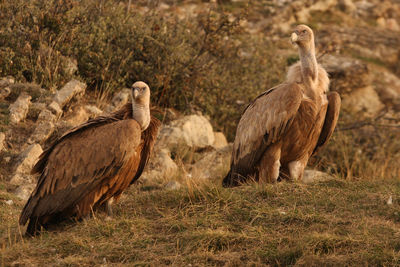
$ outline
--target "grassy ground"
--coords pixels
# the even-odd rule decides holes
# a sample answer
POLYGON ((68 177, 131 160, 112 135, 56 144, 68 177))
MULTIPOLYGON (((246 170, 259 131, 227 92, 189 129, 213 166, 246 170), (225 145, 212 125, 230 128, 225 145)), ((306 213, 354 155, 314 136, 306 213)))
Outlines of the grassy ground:
POLYGON ((50 265, 65 266, 91 266, 95 265, 114 266, 158 266, 162 265, 185 266, 258 266, 265 265, 278 266, 297 265, 316 266, 361 265, 384 266, 400 265, 400 181, 387 180, 371 181, 355 181, 331 180, 311 185, 288 183, 262 186, 251 185, 233 189, 225 189, 211 183, 198 185, 190 183, 177 191, 170 191, 142 185, 133 186, 116 207, 114 219, 106 221, 104 213, 98 212, 89 220, 68 225, 56 231, 43 233, 39 238, 21 238, 16 227, 17 219, 23 203, 4 193, 0 195, 0 200, 13 199, 15 204, 10 206, 1 201, 0 206, 2 244, 1 253, 1 266, 46 266, 50 265), (390 195, 393 199, 393 205, 386 204, 390 195))

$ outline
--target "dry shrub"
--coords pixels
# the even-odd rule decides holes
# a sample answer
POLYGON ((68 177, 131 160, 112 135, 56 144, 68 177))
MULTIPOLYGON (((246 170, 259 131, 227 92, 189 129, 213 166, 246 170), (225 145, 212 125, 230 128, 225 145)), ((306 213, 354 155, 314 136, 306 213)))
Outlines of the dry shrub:
POLYGON ((228 15, 219 9, 205 11, 194 18, 179 19, 173 15, 167 16, 150 11, 143 15, 132 10, 128 13, 124 4, 116 1, 73 1, 69 0, 57 1, 29 1, 17 0, 12 2, 0 3, 0 20, 5 30, 0 33, 0 75, 13 75, 19 80, 33 81, 48 89, 59 87, 74 75, 79 76, 87 83, 90 89, 101 93, 119 90, 137 80, 145 80, 152 89, 152 102, 163 107, 173 107, 181 111, 191 113, 198 111, 208 114, 213 119, 215 128, 226 132, 231 140, 241 112, 247 102, 258 94, 281 80, 286 59, 275 56, 273 45, 263 37, 255 37, 243 32, 240 26, 240 17, 229 19, 228 15), (67 67, 70 58, 78 60, 78 73, 71 72, 67 67))
POLYGON ((377 120, 371 119, 360 120, 350 114, 342 114, 336 131, 329 143, 319 154, 316 161, 312 164, 323 170, 347 179, 389 179, 396 178, 400 176, 400 139, 400 129, 394 125, 388 125, 385 121, 385 116, 377 120))

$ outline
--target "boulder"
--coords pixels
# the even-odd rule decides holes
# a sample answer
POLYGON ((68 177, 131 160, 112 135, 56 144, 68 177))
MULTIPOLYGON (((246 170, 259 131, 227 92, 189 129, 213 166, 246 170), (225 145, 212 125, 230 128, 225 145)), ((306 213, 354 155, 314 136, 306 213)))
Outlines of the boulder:
POLYGON ((378 94, 381 101, 387 106, 393 107, 395 111, 400 111, 400 78, 390 72, 377 69, 374 73, 375 78, 374 79, 374 89, 378 94))
POLYGON ((34 190, 35 186, 34 184, 26 184, 19 186, 13 193, 19 198, 26 201, 27 200, 28 200, 32 191, 34 190))
POLYGON ((14 84, 15 83, 15 79, 11 76, 7 76, 7 77, 0 78, 0 89, 6 88, 7 87, 11 84, 14 84))
POLYGON ((51 135, 54 132, 55 128, 56 115, 55 115, 50 111, 46 109, 44 109, 39 115, 37 121, 37 125, 33 133, 30 138, 29 137, 28 143, 33 143, 37 142, 42 143, 46 141, 51 135))
POLYGON ((355 90, 348 95, 342 98, 342 105, 343 109, 355 114, 358 113, 362 113, 368 117, 372 117, 377 115, 384 107, 383 103, 380 100, 379 96, 371 86, 366 86, 368 87, 359 88, 355 90))
POLYGON ((46 104, 45 103, 35 102, 30 105, 29 110, 27 116, 27 117, 31 119, 36 120, 43 109, 44 110, 46 108, 46 104))
POLYGON ((191 166, 190 170, 192 178, 209 179, 214 179, 219 178, 223 176, 228 172, 230 164, 232 149, 232 145, 229 145, 207 153, 205 153, 204 157, 191 166))
POLYGON ((30 173, 32 168, 37 161, 39 157, 42 153, 43 151, 40 145, 38 144, 33 144, 29 146, 20 154, 20 155, 16 165, 15 166, 15 173, 18 174, 28 174, 30 173))
POLYGON ((3 99, 4 99, 10 95, 11 91, 10 87, 6 86, 8 87, 0 88, 0 100, 3 99))
POLYGON ((84 107, 87 112, 89 113, 89 117, 92 118, 99 116, 103 114, 103 111, 97 107, 93 105, 87 105, 84 107))
POLYGON ((332 90, 337 91, 341 94, 347 94, 355 89, 367 86, 371 84, 371 78, 370 80, 369 70, 366 64, 358 60, 351 58, 339 56, 326 55, 321 59, 321 63, 328 73, 330 78, 330 87, 332 90))
POLYGON ((227 139, 226 139, 225 135, 221 132, 214 132, 214 142, 212 146, 216 149, 222 148, 228 145, 227 139))
POLYGON ((318 182, 330 180, 335 178, 329 174, 320 171, 314 170, 305 170, 305 173, 304 171, 302 182, 306 184, 310 184, 318 182))
POLYGON ((176 181, 170 181, 164 185, 164 188, 167 190, 177 190, 181 188, 182 187, 180 183, 176 181))
POLYGON ((62 116, 63 112, 63 111, 60 106, 57 102, 54 101, 50 103, 47 108, 55 115, 57 120, 62 116))
POLYGON ((174 161, 170 158, 170 152, 166 149, 162 149, 153 152, 151 157, 142 176, 147 180, 160 179, 168 178, 172 177, 176 175, 178 171, 178 167, 174 161))
POLYGON ((168 125, 163 127, 162 128, 159 135, 158 145, 162 147, 168 148, 171 152, 178 153, 190 149, 205 148, 213 145, 215 139, 214 134, 212 127, 210 123, 204 116, 198 115, 189 115, 177 120, 173 121, 168 125))
POLYGON ((79 107, 74 108, 73 112, 66 117, 65 120, 70 126, 75 126, 79 125, 88 120, 90 116, 89 115, 85 108, 81 106, 77 106, 79 107))
POLYGON ((24 93, 22 93, 17 99, 16 101, 9 106, 10 116, 10 122, 16 124, 14 123, 18 123, 26 118, 31 102, 31 96, 24 93))
POLYGON ((4 149, 5 135, 3 132, 0 132, 0 152, 4 149))
POLYGON ((65 86, 58 91, 56 93, 53 100, 62 108, 67 104, 75 97, 77 97, 83 95, 87 86, 86 84, 74 79, 70 81, 69 81, 65 86))

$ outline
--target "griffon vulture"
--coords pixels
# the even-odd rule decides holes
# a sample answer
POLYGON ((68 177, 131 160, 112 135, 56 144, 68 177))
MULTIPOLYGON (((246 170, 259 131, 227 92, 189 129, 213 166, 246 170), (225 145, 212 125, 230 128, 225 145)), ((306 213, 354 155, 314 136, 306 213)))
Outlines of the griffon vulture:
POLYGON ((292 180, 301 180, 309 158, 327 143, 333 132, 338 119, 341 101, 339 95, 335 92, 328 93, 329 79, 326 71, 317 62, 315 54, 315 48, 313 31, 307 25, 298 25, 291 36, 292 43, 298 46, 300 61, 289 68, 285 82, 268 90, 257 97, 247 106, 238 124, 232 152, 231 169, 223 181, 224 186, 236 186, 250 178, 260 182, 274 182, 283 178, 288 178, 292 180))
POLYGON ((100 116, 70 130, 57 140, 41 155, 39 160, 33 168, 32 173, 40 174, 37 184, 22 212, 19 221, 20 225, 25 225, 29 221, 26 233, 30 235, 36 234, 41 226, 45 228, 64 219, 72 217, 79 219, 88 216, 91 210, 103 205, 111 216, 111 204, 113 200, 117 201, 125 189, 139 178, 148 160, 158 133, 160 121, 154 117, 150 115, 150 88, 143 82, 135 82, 132 87, 132 103, 128 103, 118 111, 108 116, 100 116))

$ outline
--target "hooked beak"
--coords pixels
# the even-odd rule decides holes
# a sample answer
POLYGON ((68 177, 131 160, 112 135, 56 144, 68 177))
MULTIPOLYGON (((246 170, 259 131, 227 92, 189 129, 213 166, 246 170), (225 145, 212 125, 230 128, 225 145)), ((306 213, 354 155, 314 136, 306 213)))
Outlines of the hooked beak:
POLYGON ((298 36, 294 31, 291 36, 291 40, 292 44, 295 44, 298 40, 298 36))
POLYGON ((138 88, 133 88, 133 98, 136 99, 138 97, 139 93, 139 92, 138 88))

